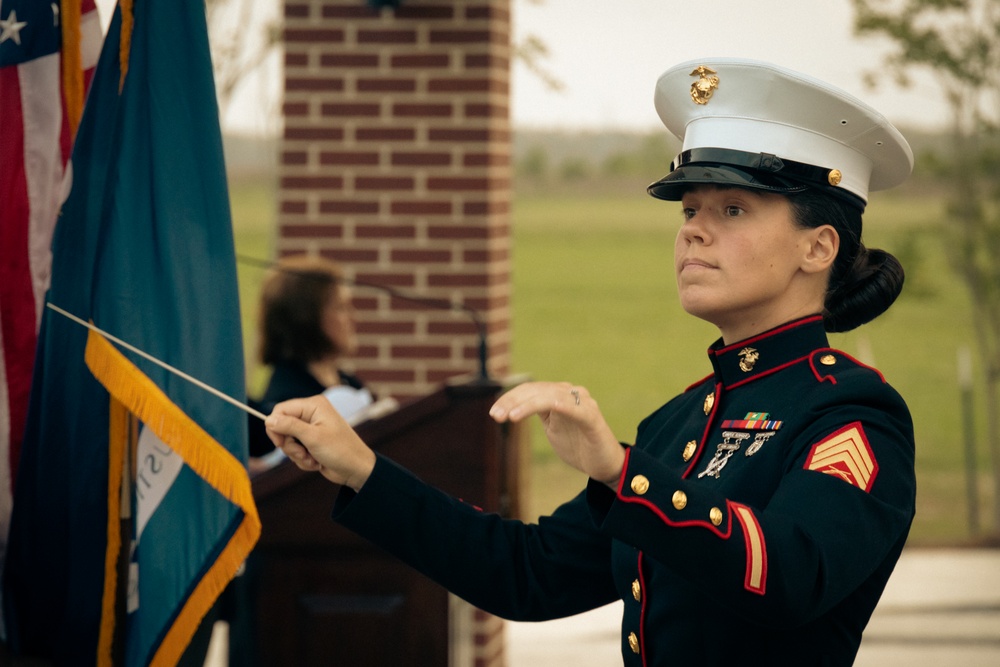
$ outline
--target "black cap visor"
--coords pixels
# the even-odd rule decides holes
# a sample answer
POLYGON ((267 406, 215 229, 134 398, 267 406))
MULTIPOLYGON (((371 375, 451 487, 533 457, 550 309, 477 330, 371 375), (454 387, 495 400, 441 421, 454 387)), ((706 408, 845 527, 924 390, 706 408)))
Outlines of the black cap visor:
POLYGON ((684 194, 692 185, 701 184, 713 185, 719 187, 735 187, 766 191, 781 194, 788 194, 805 191, 808 186, 772 175, 723 164, 702 163, 682 165, 660 180, 648 186, 647 190, 650 195, 659 199, 673 201, 680 201, 684 194))
POLYGON ((738 187, 787 195, 815 189, 838 198, 864 210, 865 202, 859 197, 841 188, 830 185, 834 170, 784 159, 771 154, 761 153, 755 154, 737 150, 717 148, 697 148, 684 151, 674 160, 670 174, 647 187, 648 194, 656 198, 677 202, 692 185, 705 184, 720 187, 738 187))

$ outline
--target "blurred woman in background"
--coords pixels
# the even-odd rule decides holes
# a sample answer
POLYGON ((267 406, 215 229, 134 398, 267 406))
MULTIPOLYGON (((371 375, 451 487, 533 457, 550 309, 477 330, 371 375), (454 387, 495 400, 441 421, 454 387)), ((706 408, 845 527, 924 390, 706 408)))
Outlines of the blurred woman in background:
MULTIPOLYGON (((262 284, 259 314, 259 358, 262 363, 271 367, 272 371, 267 387, 257 403, 262 412, 269 413, 277 403, 293 398, 325 394, 346 420, 356 413, 373 402, 372 394, 359 378, 340 367, 343 359, 357 350, 355 313, 352 303, 352 292, 345 279, 344 271, 338 264, 318 256, 296 255, 282 258, 270 269, 262 284)), ((251 425, 250 457, 263 457, 275 448, 263 433, 259 423, 251 425)))

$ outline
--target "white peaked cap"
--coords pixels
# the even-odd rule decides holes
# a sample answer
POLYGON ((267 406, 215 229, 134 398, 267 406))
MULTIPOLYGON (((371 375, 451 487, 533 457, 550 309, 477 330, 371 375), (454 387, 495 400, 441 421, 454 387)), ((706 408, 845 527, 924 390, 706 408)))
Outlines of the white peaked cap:
POLYGON ((812 186, 842 197, 845 191, 855 197, 845 197, 863 208, 870 190, 888 189, 903 182, 913 170, 912 150, 898 130, 880 113, 842 90, 808 76, 765 62, 732 58, 707 58, 682 63, 668 69, 657 81, 654 99, 656 110, 668 130, 682 141, 682 152, 671 166, 672 173, 648 188, 653 197, 676 200, 690 183, 730 184, 779 192, 795 192, 812 186), (749 175, 750 181, 738 182, 749 175))

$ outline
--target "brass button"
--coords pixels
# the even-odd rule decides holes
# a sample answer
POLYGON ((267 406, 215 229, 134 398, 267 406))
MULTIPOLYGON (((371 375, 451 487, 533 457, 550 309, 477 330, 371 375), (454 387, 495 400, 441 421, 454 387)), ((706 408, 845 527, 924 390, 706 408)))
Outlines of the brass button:
POLYGON ((686 493, 681 490, 676 490, 672 497, 672 503, 675 509, 679 510, 683 510, 687 505, 687 498, 686 493))
POLYGON ((710 511, 710 520, 714 526, 718 526, 722 524, 723 518, 723 514, 721 510, 717 507, 713 507, 710 511))
POLYGON ((706 396, 703 407, 704 412, 707 416, 710 413, 714 405, 715 400, 715 396, 714 391, 706 396))
POLYGON ((630 632, 628 636, 628 642, 631 649, 635 654, 640 654, 640 648, 639 641, 637 636, 634 632, 630 632))
POLYGON ((827 366, 831 366, 836 364, 836 357, 831 354, 827 354, 820 358, 820 363, 827 366))
POLYGON ((643 495, 648 491, 650 483, 646 477, 642 475, 636 475, 632 480, 630 485, 633 492, 634 492, 638 495, 643 495))
POLYGON ((697 444, 695 440, 691 440, 685 445, 682 456, 685 462, 689 461, 693 456, 697 448, 697 444))
POLYGON ((637 579, 632 582, 631 588, 633 597, 637 602, 641 602, 641 585, 638 579, 637 579))
POLYGON ((835 186, 839 185, 842 180, 842 172, 837 169, 832 169, 828 174, 828 181, 830 185, 835 186))

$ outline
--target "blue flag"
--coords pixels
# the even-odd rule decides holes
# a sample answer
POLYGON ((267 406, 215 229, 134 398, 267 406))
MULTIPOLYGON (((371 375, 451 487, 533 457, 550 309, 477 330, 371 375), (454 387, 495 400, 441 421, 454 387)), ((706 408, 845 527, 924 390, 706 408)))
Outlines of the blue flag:
MULTIPOLYGON (((246 469, 246 417, 238 408, 47 308, 40 334, 3 580, 8 639, 14 653, 48 658, 57 664, 176 664, 205 615, 251 550, 261 531, 246 469)), ((94 78, 72 154, 72 188, 55 231, 49 302, 236 399, 246 398, 234 246, 203 0, 136 1, 116 10, 94 78)))

